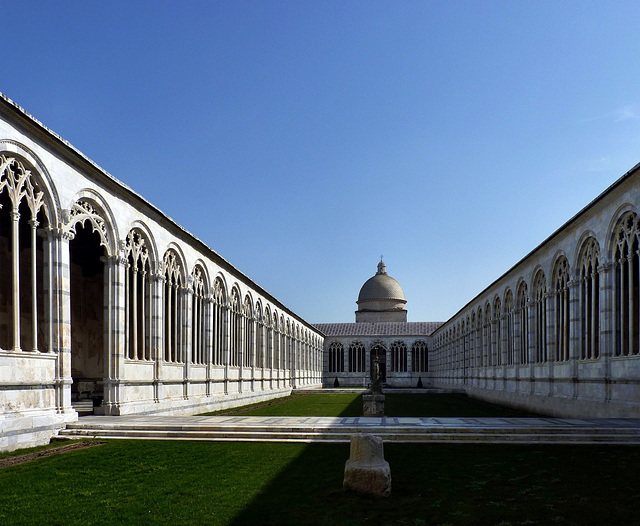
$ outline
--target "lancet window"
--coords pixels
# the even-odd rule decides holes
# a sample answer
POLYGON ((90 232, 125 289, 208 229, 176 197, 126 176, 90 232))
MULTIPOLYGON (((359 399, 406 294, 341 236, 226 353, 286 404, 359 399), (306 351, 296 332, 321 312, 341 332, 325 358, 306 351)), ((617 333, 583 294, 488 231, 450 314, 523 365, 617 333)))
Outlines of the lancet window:
POLYGON ((258 302, 256 305, 255 313, 256 323, 256 367, 261 368, 265 368, 265 361, 264 357, 265 353, 264 345, 265 341, 264 330, 265 332, 264 322, 262 312, 261 304, 258 302))
POLYGON ((329 348, 329 362, 328 366, 329 372, 344 372, 344 347, 341 343, 337 342, 332 342, 329 348))
POLYGON ((639 297, 639 287, 640 281, 639 268, 638 238, 640 234, 640 219, 636 214, 629 212, 623 216, 617 225, 614 232, 615 248, 614 264, 615 268, 614 280, 615 296, 614 308, 615 314, 615 356, 622 356, 635 355, 639 353, 639 343, 638 339, 640 310, 639 297))
POLYGON ((517 359, 518 363, 523 364, 528 363, 528 348, 529 326, 528 297, 528 289, 526 283, 522 282, 518 290, 517 303, 517 308, 519 333, 518 334, 519 338, 518 355, 517 359))
POLYGON ((165 362, 180 362, 184 361, 183 350, 183 329, 184 311, 183 270, 177 255, 173 250, 168 250, 163 258, 164 276, 164 356, 165 362))
POLYGON ((476 315, 475 311, 472 311, 470 319, 468 327, 469 327, 469 351, 470 361, 472 362, 472 366, 477 366, 476 345, 476 334, 475 330, 476 324, 476 315))
POLYGON ((491 308, 488 302, 485 307, 484 330, 485 336, 485 346, 483 350, 483 366, 491 366, 492 344, 491 317, 491 308))
POLYGON ((536 363, 542 363, 546 362, 548 358, 547 353, 547 320, 546 297, 546 281, 544 272, 538 271, 534 280, 534 305, 533 305, 535 317, 534 321, 535 325, 535 359, 536 363))
POLYGON ((504 301, 505 329, 505 337, 507 360, 507 365, 513 365, 515 362, 515 350, 514 339, 515 335, 514 326, 514 319, 515 317, 513 295, 510 288, 505 292, 504 301))
POLYGON ((273 331, 270 311, 268 305, 265 309, 265 325, 266 337, 265 346, 266 358, 265 367, 271 369, 273 366, 273 331))
MULTIPOLYGON (((580 277, 581 322, 582 326, 581 337, 581 359, 595 359, 599 357, 599 277, 598 269, 599 246, 595 238, 589 238, 583 246, 579 267, 580 277)), ((637 346, 637 316, 635 316, 636 328, 632 335, 637 346)), ((637 296, 637 278, 635 283, 635 293, 637 296)), ((635 260, 637 266, 637 252, 635 260)))
POLYGON ((226 293, 224 284, 220 278, 215 278, 213 290, 213 364, 220 366, 225 364, 226 337, 227 317, 228 311, 226 293))
POLYGON ((237 288, 233 287, 231 292, 229 306, 229 326, 230 334, 229 365, 233 366, 237 366, 241 365, 241 347, 242 325, 242 314, 240 300, 240 296, 237 288))
POLYGON ((192 303, 192 363, 197 364, 204 364, 208 362, 207 355, 207 334, 208 302, 207 297, 208 293, 205 274, 201 266, 195 266, 192 277, 193 288, 192 303))
POLYGON ((349 345, 348 356, 348 368, 349 372, 365 372, 365 347, 363 343, 359 341, 354 341, 349 345))
POLYGON ((493 364, 498 366, 503 364, 502 351, 502 337, 501 302, 499 297, 496 297, 493 306, 493 316, 494 344, 494 353, 493 364))
POLYGON ((148 242, 143 234, 138 229, 132 229, 128 234, 125 241, 126 271, 124 284, 126 301, 125 305, 126 355, 131 360, 151 360, 150 345, 150 334, 151 274, 150 260, 148 250, 148 242))
POLYGON ((479 308, 477 312, 477 317, 475 329, 476 335, 475 362, 478 367, 482 366, 483 351, 485 343, 483 327, 483 321, 484 317, 482 308, 479 308))
POLYGON ((272 322, 273 334, 273 360, 272 365, 274 369, 280 369, 280 326, 278 322, 278 318, 276 313, 274 313, 272 322))
POLYGON ((419 340, 413 343, 411 351, 412 355, 412 372, 428 372, 428 347, 425 341, 419 340))
POLYGON ((49 227, 48 211, 44 202, 44 194, 28 166, 17 158, 0 155, 0 272, 3 278, 0 282, 0 348, 8 350, 50 351, 51 346, 50 335, 44 335, 50 314, 44 303, 50 304, 49 270, 44 269, 50 264, 49 255, 44 253, 50 248, 38 234, 38 226, 45 228, 49 227))
POLYGON ((249 367, 255 367, 255 340, 254 336, 255 328, 255 324, 251 299, 248 295, 245 298, 243 307, 244 327, 243 347, 244 361, 245 365, 249 367))
POLYGON ((392 343, 390 348, 391 352, 391 372, 407 372, 407 346, 403 341, 397 340, 392 343))
POLYGON ((555 310, 554 323, 556 343, 556 350, 555 361, 565 361, 569 360, 570 330, 570 290, 568 285, 569 281, 569 266, 566 257, 561 257, 556 263, 553 276, 554 282, 554 302, 555 310))

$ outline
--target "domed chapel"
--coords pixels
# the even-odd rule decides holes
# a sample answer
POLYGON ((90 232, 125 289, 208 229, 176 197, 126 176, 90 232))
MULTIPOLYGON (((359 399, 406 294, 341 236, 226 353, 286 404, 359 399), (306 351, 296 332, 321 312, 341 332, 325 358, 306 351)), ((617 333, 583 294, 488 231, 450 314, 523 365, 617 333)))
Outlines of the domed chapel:
POLYGON ((338 323, 316 324, 316 328, 325 334, 324 372, 323 377, 325 385, 354 386, 368 386, 371 381, 371 373, 378 362, 383 383, 392 387, 407 387, 428 386, 428 351, 431 341, 431 334, 442 324, 438 322, 407 322, 406 299, 402 288, 398 281, 387 273, 385 264, 381 257, 375 275, 365 281, 358 295, 355 323, 338 323))

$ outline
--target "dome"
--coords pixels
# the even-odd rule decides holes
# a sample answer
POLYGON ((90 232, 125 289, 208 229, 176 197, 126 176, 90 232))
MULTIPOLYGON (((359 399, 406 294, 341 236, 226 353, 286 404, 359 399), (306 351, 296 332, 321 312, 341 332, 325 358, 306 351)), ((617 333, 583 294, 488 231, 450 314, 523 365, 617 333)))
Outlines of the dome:
POLYGON ((358 298, 358 302, 373 300, 386 300, 388 299, 404 301, 405 298, 403 290, 398 282, 393 278, 386 274, 377 274, 365 282, 360 291, 358 298))
POLYGON ((396 321, 406 322, 407 312, 405 308, 406 301, 403 289, 397 281, 386 273, 386 267, 382 259, 378 265, 378 270, 376 274, 365 282, 360 291, 357 302, 358 306, 356 313, 356 322, 375 322, 396 321))

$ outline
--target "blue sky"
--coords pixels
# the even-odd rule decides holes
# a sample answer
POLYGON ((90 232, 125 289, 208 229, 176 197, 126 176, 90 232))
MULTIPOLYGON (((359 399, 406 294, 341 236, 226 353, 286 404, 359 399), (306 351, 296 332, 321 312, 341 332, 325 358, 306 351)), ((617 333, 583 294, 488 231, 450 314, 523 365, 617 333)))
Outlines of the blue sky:
POLYGON ((353 322, 358 292, 383 253, 388 272, 405 288, 410 321, 444 321, 640 160, 640 10, 636 2, 548 1, 311 2, 299 1, 160 2, 3 2, 3 63, 0 90, 124 183, 133 188, 310 322, 353 322))

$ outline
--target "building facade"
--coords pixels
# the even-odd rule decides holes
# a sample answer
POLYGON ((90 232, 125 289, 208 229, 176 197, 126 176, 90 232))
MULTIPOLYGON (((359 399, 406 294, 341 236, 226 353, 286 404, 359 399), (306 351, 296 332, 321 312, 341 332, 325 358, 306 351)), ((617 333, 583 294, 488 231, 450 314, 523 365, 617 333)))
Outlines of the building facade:
POLYGON ((368 387, 372 381, 372 372, 376 370, 376 364, 383 383, 387 387, 428 387, 431 383, 429 373, 429 350, 431 346, 431 334, 441 324, 436 322, 407 322, 406 299, 401 285, 386 272, 386 266, 381 259, 376 274, 363 284, 357 299, 356 323, 328 323, 315 325, 324 335, 324 386, 348 386, 368 387))
POLYGON ((0 451, 46 442, 57 429, 78 418, 77 408, 98 414, 187 414, 280 396, 294 388, 322 385, 322 334, 204 244, 3 96, 0 100, 0 451))

